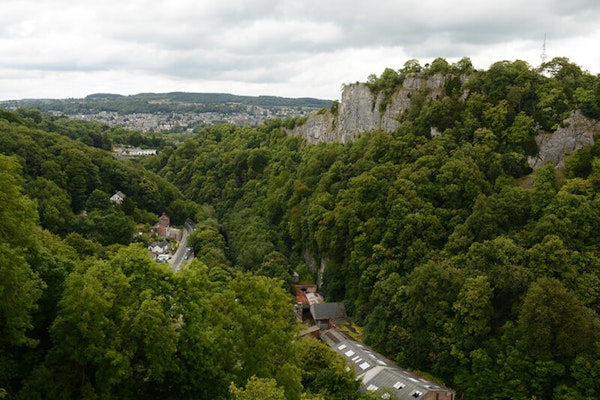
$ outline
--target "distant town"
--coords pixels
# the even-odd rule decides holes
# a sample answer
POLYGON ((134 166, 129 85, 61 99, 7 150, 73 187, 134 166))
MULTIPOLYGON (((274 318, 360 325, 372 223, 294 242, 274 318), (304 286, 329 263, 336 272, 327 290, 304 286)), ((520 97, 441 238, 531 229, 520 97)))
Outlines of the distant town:
MULTIPOLYGON (((253 106, 248 106, 247 111, 231 113, 215 112, 196 113, 192 112, 163 114, 144 113, 124 114, 112 111, 102 111, 95 113, 64 114, 65 116, 75 119, 100 121, 110 126, 118 126, 126 129, 150 132, 191 133, 205 126, 227 123, 244 126, 257 126, 261 124, 267 119, 306 116, 314 110, 290 107, 268 108, 253 106)), ((56 114, 63 115, 62 113, 54 112, 56 114)))
POLYGON ((99 121, 113 127, 117 126, 126 129, 147 132, 178 133, 194 133, 206 126, 228 123, 243 126, 257 126, 270 118, 292 118, 306 116, 323 108, 329 108, 333 101, 309 98, 287 98, 271 96, 240 96, 228 94, 172 92, 173 93, 148 93, 126 96, 111 94, 95 94, 79 99, 34 99, 12 100, 0 102, 0 108, 13 111, 21 108, 39 110, 44 113, 57 116, 64 116, 74 119, 99 121))

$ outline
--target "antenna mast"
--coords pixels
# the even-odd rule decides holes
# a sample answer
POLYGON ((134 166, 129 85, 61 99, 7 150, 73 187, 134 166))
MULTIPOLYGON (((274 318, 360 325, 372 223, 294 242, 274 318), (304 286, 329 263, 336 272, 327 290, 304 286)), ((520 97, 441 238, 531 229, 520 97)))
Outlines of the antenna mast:
POLYGON ((546 50, 546 33, 544 33, 544 39, 542 48, 542 52, 540 58, 541 56, 542 66, 545 62, 547 57, 546 50))

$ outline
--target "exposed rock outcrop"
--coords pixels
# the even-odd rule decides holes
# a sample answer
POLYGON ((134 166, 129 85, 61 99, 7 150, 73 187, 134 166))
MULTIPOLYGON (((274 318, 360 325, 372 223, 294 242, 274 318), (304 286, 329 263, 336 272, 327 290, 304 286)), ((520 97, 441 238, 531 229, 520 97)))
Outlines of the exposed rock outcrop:
POLYGON ((583 116, 580 112, 576 111, 567 118, 559 128, 553 133, 548 133, 540 134, 536 137, 536 141, 538 149, 538 154, 533 157, 529 157, 528 163, 534 170, 550 162, 555 166, 559 168, 563 167, 565 157, 577 150, 594 144, 594 136, 600 133, 600 121, 591 119, 583 116))
MULTIPOLYGON (((443 94, 447 76, 438 74, 427 77, 417 74, 411 74, 406 76, 401 87, 392 95, 391 99, 385 99, 383 93, 374 94, 366 83, 356 83, 344 85, 337 115, 327 111, 314 114, 303 124, 292 129, 287 133, 305 137, 308 143, 329 142, 347 143, 362 133, 378 130, 391 132, 398 128, 401 115, 410 108, 412 97, 420 93, 431 99, 443 94)), ((554 133, 541 133, 536 138, 538 155, 529 157, 528 163, 534 170, 549 162, 559 168, 563 167, 565 156, 581 148, 593 145, 595 135, 600 134, 600 121, 587 118, 577 111, 572 113, 554 133)), ((443 134, 436 127, 431 127, 431 137, 443 134)), ((468 78, 464 76, 460 78, 463 83, 468 78)))
POLYGON ((412 74, 405 77, 402 87, 397 90, 388 103, 383 106, 384 94, 374 95, 366 83, 357 83, 344 85, 342 96, 337 115, 328 112, 316 114, 310 117, 306 123, 291 130, 290 134, 304 136, 309 143, 326 142, 347 142, 361 133, 377 130, 394 131, 399 125, 399 118, 404 111, 409 109, 411 102, 411 96, 421 91, 426 92, 427 97, 434 98, 442 93, 447 78, 443 75, 434 75, 427 78, 417 74, 412 74))

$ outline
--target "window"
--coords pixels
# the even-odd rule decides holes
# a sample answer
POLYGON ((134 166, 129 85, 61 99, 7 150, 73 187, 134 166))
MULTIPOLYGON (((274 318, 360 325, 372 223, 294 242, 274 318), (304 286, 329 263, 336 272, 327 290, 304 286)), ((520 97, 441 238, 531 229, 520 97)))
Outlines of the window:
POLYGON ((398 381, 392 386, 396 389, 399 390, 404 388, 405 386, 405 384, 399 381, 398 381))
POLYGON ((417 391, 415 390, 411 395, 412 397, 417 398, 421 396, 422 396, 423 393, 419 391, 417 391))

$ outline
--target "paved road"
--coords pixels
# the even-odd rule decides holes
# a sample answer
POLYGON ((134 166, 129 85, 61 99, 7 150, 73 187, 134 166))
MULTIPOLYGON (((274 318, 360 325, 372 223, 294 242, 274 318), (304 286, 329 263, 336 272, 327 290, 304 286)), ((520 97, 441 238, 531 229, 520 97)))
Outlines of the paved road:
POLYGON ((185 257, 186 253, 188 253, 187 247, 187 236, 192 233, 196 229, 195 224, 189 219, 185 221, 182 237, 177 250, 169 262, 174 271, 179 271, 181 264, 185 257))

